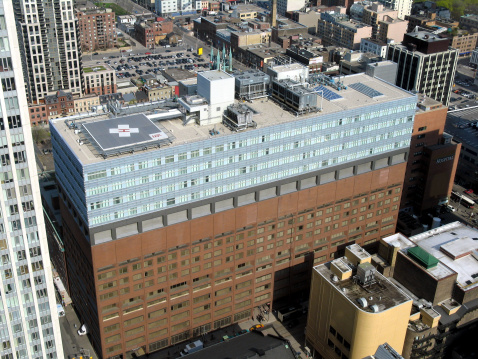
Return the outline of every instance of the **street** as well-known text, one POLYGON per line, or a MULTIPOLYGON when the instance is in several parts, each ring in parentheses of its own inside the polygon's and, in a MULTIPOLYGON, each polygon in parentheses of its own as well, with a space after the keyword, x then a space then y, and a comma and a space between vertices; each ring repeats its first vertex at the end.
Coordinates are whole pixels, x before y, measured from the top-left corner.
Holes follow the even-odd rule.
POLYGON ((94 359, 98 358, 94 351, 92 346, 89 341, 88 336, 79 336, 76 331, 82 326, 72 306, 71 305, 65 308, 65 316, 59 318, 64 352, 66 359, 69 355, 78 357, 82 354, 93 358, 94 359))

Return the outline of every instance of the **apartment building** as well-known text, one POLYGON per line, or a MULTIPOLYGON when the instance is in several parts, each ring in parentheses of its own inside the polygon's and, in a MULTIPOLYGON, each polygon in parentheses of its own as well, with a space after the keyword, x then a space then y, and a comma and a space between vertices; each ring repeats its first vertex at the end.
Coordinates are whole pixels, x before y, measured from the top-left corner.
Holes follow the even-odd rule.
POLYGON ((90 94, 103 95, 116 93, 117 89, 115 71, 111 67, 107 65, 99 65, 92 67, 87 67, 83 68, 84 79, 85 83, 85 94, 90 94))
POLYGON ((300 10, 305 7, 306 3, 305 0, 277 0, 277 14, 284 16, 286 15, 286 12, 300 10))
POLYGON ((20 47, 28 100, 30 103, 34 103, 48 95, 53 94, 58 90, 64 90, 76 94, 82 94, 84 89, 82 79, 81 50, 78 25, 78 21, 75 17, 73 7, 73 0, 47 0, 34 4, 24 1, 14 1, 14 8, 15 20, 19 23, 20 39, 20 47))
POLYGON ((83 51, 92 52, 98 50, 102 50, 115 47, 117 44, 117 39, 116 20, 115 13, 110 9, 97 8, 95 9, 91 9, 77 10, 76 15, 78 22, 81 48, 83 51))
POLYGON ((474 14, 468 14, 460 17, 459 23, 460 27, 465 27, 469 29, 475 28, 476 30, 478 27, 478 16, 474 14))
POLYGON ((157 13, 163 16, 173 13, 177 13, 198 11, 202 9, 202 2, 199 0, 194 1, 184 0, 155 0, 154 5, 157 13))
POLYGON ((363 10, 362 14, 361 21, 367 24, 372 26, 372 37, 377 39, 379 26, 379 21, 381 21, 387 16, 391 18, 397 18, 398 14, 398 11, 385 7, 381 4, 377 2, 367 5, 363 5, 363 10))
POLYGON ((56 171, 61 195, 61 208, 70 287, 81 320, 89 326, 94 347, 105 358, 127 355, 140 348, 148 353, 250 317, 255 307, 266 304, 273 307, 286 304, 291 300, 306 300, 309 292, 311 266, 334 258, 338 249, 348 241, 371 247, 383 236, 394 233, 416 106, 416 96, 363 73, 343 78, 347 89, 337 92, 328 86, 321 89, 322 97, 304 87, 292 86, 292 91, 303 91, 311 105, 300 109, 282 99, 277 87, 288 88, 289 80, 274 80, 274 101, 257 101, 249 104, 255 125, 238 133, 221 123, 223 108, 231 119, 241 103, 234 104, 234 79, 220 71, 198 72, 198 95, 180 99, 181 114, 154 111, 118 117, 94 117, 72 126, 59 119, 50 122, 56 171), (201 126, 183 126, 200 119, 201 126), (167 115, 170 121, 157 121, 167 115))
POLYGON ((22 68, 22 64, 12 1, 2 1, 0 3, 0 21, 1 43, 0 62, 2 66, 0 76, 4 85, 0 90, 0 105, 4 118, 1 122, 0 137, 3 143, 0 156, 2 164, 2 191, 0 233, 1 274, 0 279, 0 294, 2 299, 0 309, 2 357, 27 359, 64 358, 60 328, 56 305, 56 297, 46 235, 34 148, 29 118, 22 68))
POLYGON ((406 16, 410 15, 413 2, 413 0, 377 0, 381 3, 387 7, 398 11, 398 18, 404 20, 406 19, 406 16))
POLYGON ((321 13, 321 18, 318 22, 317 31, 317 36, 322 38, 322 43, 326 46, 331 45, 343 47, 354 50, 359 50, 362 38, 370 38, 372 35, 372 26, 352 19, 349 19, 347 15, 331 12, 327 12, 325 13, 321 13))
POLYGON ((470 34, 464 31, 460 31, 454 36, 445 36, 450 38, 450 46, 453 48, 458 50, 460 56, 470 56, 475 49, 478 44, 478 33, 470 34))
POLYGON ((458 50, 449 47, 449 40, 438 37, 438 36, 425 31, 419 31, 405 34, 402 44, 389 44, 387 55, 387 60, 392 60, 398 64, 398 73, 396 85, 407 90, 413 90, 439 101, 448 106, 451 90, 454 80, 458 58, 458 50))

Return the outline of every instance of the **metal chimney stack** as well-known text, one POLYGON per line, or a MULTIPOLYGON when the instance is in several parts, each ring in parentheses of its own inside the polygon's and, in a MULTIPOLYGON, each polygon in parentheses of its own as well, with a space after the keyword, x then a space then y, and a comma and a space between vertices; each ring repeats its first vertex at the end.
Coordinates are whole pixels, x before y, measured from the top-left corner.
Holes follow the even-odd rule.
POLYGON ((277 17, 277 0, 272 0, 272 4, 271 19, 271 27, 276 27, 277 17))

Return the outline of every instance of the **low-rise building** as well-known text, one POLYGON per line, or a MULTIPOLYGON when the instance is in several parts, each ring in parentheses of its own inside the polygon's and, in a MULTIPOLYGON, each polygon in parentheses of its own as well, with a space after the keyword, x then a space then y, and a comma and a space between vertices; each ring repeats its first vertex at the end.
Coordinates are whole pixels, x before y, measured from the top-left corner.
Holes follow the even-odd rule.
POLYGON ((147 96, 149 102, 150 101, 157 101, 170 98, 174 95, 173 89, 171 86, 163 85, 156 86, 144 85, 143 89, 147 96))
POLYGON ((349 51, 343 55, 343 59, 339 61, 340 69, 341 73, 346 74, 354 74, 359 73, 366 72, 366 68, 368 64, 375 63, 381 61, 382 57, 378 55, 371 53, 365 53, 349 51))
POLYGON ((84 67, 83 70, 85 85, 85 94, 93 94, 100 95, 114 93, 117 91, 116 79, 115 72, 110 66, 106 65, 97 65, 92 67, 84 67))
POLYGON ((95 51, 99 49, 106 49, 114 47, 117 45, 117 35, 115 14, 111 9, 98 8, 94 9, 78 9, 76 15, 78 22, 79 35, 82 51, 95 51))
POLYGON ((80 113, 91 112, 93 109, 93 107, 100 105, 99 96, 95 94, 91 94, 83 97, 74 98, 74 103, 75 113, 80 113))
POLYGON ((460 17, 459 23, 460 27, 465 27, 469 29, 478 29, 478 15, 474 14, 468 14, 460 17))
POLYGON ((270 44, 256 45, 246 46, 240 47, 237 53, 238 59, 249 67, 262 69, 271 61, 278 56, 284 55, 287 51, 277 44, 272 43, 270 44))
POLYGON ((413 306, 409 316, 409 321, 402 354, 406 358, 419 358, 434 357, 451 358, 453 350, 459 340, 465 338, 475 325, 478 311, 478 276, 478 262, 476 258, 478 242, 472 238, 478 238, 478 231, 459 222, 453 222, 410 237, 408 238, 400 234, 392 235, 381 240, 378 254, 373 256, 372 261, 380 272, 387 271, 393 276, 393 282, 413 299, 413 306))
POLYGON ((307 26, 297 23, 288 19, 277 19, 277 26, 272 28, 272 35, 271 40, 279 44, 279 39, 283 37, 289 38, 291 36, 301 36, 306 37, 308 33, 308 29, 307 26))
POLYGON ((74 115, 75 113, 75 108, 72 94, 59 89, 55 94, 46 96, 35 104, 29 106, 30 118, 31 124, 34 125, 45 123, 52 119, 74 115))
POLYGON ((231 17, 237 18, 243 20, 248 20, 257 18, 259 13, 263 11, 264 10, 255 5, 251 4, 237 4, 231 13, 231 17))
MULTIPOLYGON (((365 52, 363 53, 369 52, 385 58, 386 56, 387 51, 388 43, 383 41, 370 38, 363 38, 361 39, 360 48, 360 52, 365 52)), ((393 41, 389 42, 393 44, 393 41)))
POLYGON ((327 62, 329 58, 328 53, 324 48, 316 49, 306 49, 292 46, 286 50, 286 54, 295 60, 309 67, 309 73, 320 72, 321 70, 322 63, 327 62))
POLYGON ((151 20, 146 21, 140 21, 135 23, 135 36, 136 40, 140 42, 144 47, 151 49, 167 36, 167 34, 173 31, 173 22, 168 20, 159 21, 151 20))

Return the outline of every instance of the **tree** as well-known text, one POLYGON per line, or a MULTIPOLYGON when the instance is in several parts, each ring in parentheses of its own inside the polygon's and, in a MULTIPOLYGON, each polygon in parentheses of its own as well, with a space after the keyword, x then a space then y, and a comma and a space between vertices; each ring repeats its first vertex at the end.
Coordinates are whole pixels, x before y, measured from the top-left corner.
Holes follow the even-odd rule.
POLYGON ((48 139, 50 139, 50 134, 45 128, 39 127, 33 127, 32 130, 32 137, 35 143, 37 143, 37 144, 48 139))

